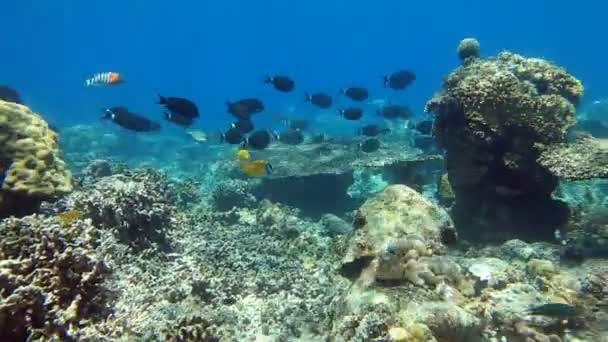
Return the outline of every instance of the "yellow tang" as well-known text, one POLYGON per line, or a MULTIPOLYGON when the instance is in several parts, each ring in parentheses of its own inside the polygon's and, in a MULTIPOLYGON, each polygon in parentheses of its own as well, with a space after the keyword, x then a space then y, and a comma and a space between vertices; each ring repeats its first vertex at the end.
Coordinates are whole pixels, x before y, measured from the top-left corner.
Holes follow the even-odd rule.
POLYGON ((248 150, 244 149, 239 149, 235 154, 238 159, 241 160, 249 160, 250 158, 250 154, 248 150))
POLYGON ((239 165, 242 171, 246 174, 251 177, 262 177, 268 174, 271 174, 273 169, 271 165, 268 161, 264 160, 254 160, 252 161, 244 162, 239 165))

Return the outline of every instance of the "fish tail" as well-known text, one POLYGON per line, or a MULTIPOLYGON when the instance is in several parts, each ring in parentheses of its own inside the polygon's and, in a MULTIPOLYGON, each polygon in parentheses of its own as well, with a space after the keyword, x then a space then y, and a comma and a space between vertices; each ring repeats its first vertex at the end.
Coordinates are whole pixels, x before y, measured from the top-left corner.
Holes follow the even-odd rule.
POLYGON ((5 180, 12 165, 12 161, 8 161, 4 166, 3 169, 0 169, 0 187, 2 187, 5 180))
POLYGON ((384 87, 388 87, 389 81, 389 79, 390 81, 389 76, 385 76, 383 77, 384 83, 384 87))
POLYGON ((272 83, 272 81, 273 81, 271 76, 267 75, 265 75, 264 78, 264 83, 272 83))
POLYGON ((273 172, 273 168, 271 164, 269 163, 268 162, 265 166, 265 168, 266 174, 271 175, 273 172))
POLYGON ((223 132, 219 131, 218 130, 220 143, 224 143, 225 141, 225 134, 223 132))
POLYGON ((312 96, 308 93, 305 93, 305 102, 310 102, 312 100, 312 96))
POLYGON ((276 131, 272 131, 270 132, 273 137, 275 141, 279 141, 279 133, 276 131))
POLYGON ((167 112, 165 112, 167 111, 163 112, 163 115, 166 120, 170 120, 171 119, 171 115, 167 112))
POLYGON ((157 94, 159 99, 158 98, 158 102, 155 103, 159 104, 165 104, 166 102, 166 98, 162 96, 159 94, 157 94))

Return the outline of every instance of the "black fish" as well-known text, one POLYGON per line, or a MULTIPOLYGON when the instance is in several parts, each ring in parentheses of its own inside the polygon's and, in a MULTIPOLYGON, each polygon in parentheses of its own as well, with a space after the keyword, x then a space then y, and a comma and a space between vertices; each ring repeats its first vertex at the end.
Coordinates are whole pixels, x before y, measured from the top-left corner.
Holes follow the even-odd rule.
POLYGON ((245 147, 257 150, 262 150, 268 147, 271 141, 271 136, 269 132, 265 130, 258 130, 251 134, 247 139, 244 146, 245 147))
POLYGON ((19 104, 23 104, 20 97, 19 93, 14 89, 7 86, 0 85, 0 100, 11 102, 19 104))
POLYGON ((376 136, 381 134, 390 132, 390 128, 380 128, 379 125, 375 124, 369 124, 359 129, 358 133, 361 135, 372 137, 376 136))
POLYGON ((240 120, 231 124, 231 128, 235 128, 243 134, 245 134, 249 133, 254 130, 254 126, 251 120, 240 120))
POLYGON ((388 119, 405 119, 410 118, 413 114, 410 109, 406 106, 389 104, 384 106, 378 110, 378 114, 388 119))
POLYGON ((432 132, 433 122, 432 120, 424 120, 419 122, 415 125, 415 129, 419 132, 424 135, 431 135, 432 132))
POLYGON ((363 115, 363 111, 361 108, 353 107, 348 107, 350 108, 343 109, 339 111, 340 115, 344 117, 345 119, 350 120, 359 120, 363 115))
POLYGON ((412 82, 416 80, 416 76, 413 71, 405 70, 400 70, 384 77, 384 86, 389 87, 395 90, 400 90, 404 89, 412 83, 412 82))
POLYGON ((220 142, 226 142, 226 143, 235 145, 236 144, 240 144, 244 141, 244 137, 242 133, 236 128, 230 128, 230 129, 226 131, 227 132, 221 134, 220 138, 220 142))
POLYGON ((275 138, 279 141, 285 144, 292 145, 296 145, 300 144, 304 142, 304 137, 303 133, 299 130, 290 129, 279 133, 275 133, 275 138))
POLYGON ((193 119, 199 117, 199 112, 197 107, 195 103, 190 100, 184 98, 176 97, 164 97, 159 94, 159 99, 157 103, 163 105, 173 114, 181 115, 181 116, 193 119))
POLYGON ((266 83, 271 83, 274 87, 276 89, 283 92, 289 92, 293 90, 295 86, 295 82, 290 78, 288 76, 280 75, 277 75, 273 76, 266 76, 265 80, 263 81, 266 83))
POLYGON ((190 126, 193 122, 193 118, 192 118, 175 113, 169 112, 163 112, 164 117, 166 120, 181 126, 186 127, 190 126))
POLYGON ((249 120, 252 114, 258 113, 264 110, 264 106, 262 102, 258 99, 254 98, 247 98, 234 102, 227 101, 227 111, 236 117, 240 120, 249 120))
POLYGON ((579 120, 576 125, 572 127, 572 130, 580 130, 585 131, 592 135, 593 137, 598 138, 608 138, 608 126, 604 125, 604 123, 598 120, 579 120))
POLYGON ((366 153, 370 153, 376 151, 380 148, 380 142, 379 140, 374 138, 364 140, 361 144, 360 142, 359 146, 360 150, 366 153))
POLYGON ((316 106, 324 109, 328 108, 332 106, 332 98, 331 96, 324 93, 316 93, 312 94, 307 94, 305 95, 306 99, 307 102, 311 102, 312 104, 316 106))
POLYGON ((102 119, 107 119, 111 120, 115 123, 124 128, 138 132, 143 132, 156 131, 161 129, 161 125, 142 116, 135 113, 130 112, 126 107, 122 106, 118 106, 102 110, 103 112, 102 119))
POLYGON ((325 134, 321 133, 320 133, 313 136, 311 142, 317 144, 323 143, 324 142, 328 140, 328 138, 325 134))
POLYGON ((347 88, 341 89, 341 94, 343 94, 355 101, 363 101, 367 99, 369 95, 368 96, 368 91, 366 88, 360 87, 351 87, 347 88))
POLYGON ((12 165, 12 161, 10 160, 0 160, 0 188, 3 184, 5 179, 8 174, 8 172, 10 169, 12 165))
POLYGON ((309 128, 310 124, 309 120, 303 119, 295 119, 291 120, 287 120, 286 124, 289 129, 300 130, 306 130, 309 128))

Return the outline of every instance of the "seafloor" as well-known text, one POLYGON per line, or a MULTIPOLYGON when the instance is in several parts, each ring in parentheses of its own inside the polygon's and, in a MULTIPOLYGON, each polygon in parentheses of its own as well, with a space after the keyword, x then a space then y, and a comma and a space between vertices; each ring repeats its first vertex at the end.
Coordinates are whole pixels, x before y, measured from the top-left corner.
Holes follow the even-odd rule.
MULTIPOLYGON (((569 144, 564 132, 574 124, 580 82, 552 64, 507 53, 485 61, 474 54, 463 57, 463 65, 446 79, 443 90, 429 102, 428 109, 435 113, 435 147, 411 144, 413 132, 406 128, 389 133, 378 152, 367 154, 357 149, 357 137, 291 146, 276 144, 254 157, 272 160, 276 172, 264 178, 248 179, 236 166, 233 147, 194 143, 186 137, 126 134, 84 125, 63 129, 60 133, 62 155, 72 171, 72 189, 58 188, 30 213, 13 216, 11 203, 20 184, 43 184, 29 172, 9 174, 0 207, 5 217, 0 223, 0 341, 369 341, 508 342, 608 341, 608 192, 606 150, 600 140, 587 136, 569 144), (576 147, 592 141, 593 145, 577 155, 576 147), (509 119, 493 117, 498 111, 509 119)), ((62 164, 48 158, 41 165, 62 171, 62 164)), ((21 144, 6 138, 16 161, 21 144)), ((3 104, 0 114, 24 110, 3 104)), ((37 199, 43 190, 37 188, 24 194, 37 199)), ((48 156, 34 148, 34 156, 48 156)))

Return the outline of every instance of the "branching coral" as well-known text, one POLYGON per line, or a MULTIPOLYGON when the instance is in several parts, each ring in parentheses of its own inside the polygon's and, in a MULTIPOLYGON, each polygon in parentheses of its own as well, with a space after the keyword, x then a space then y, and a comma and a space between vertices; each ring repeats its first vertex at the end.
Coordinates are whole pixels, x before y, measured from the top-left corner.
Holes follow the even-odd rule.
POLYGON ((95 251, 97 240, 96 230, 89 221, 74 220, 62 225, 54 219, 37 216, 30 216, 21 219, 9 218, 0 223, 0 308, 0 341, 10 341, 32 339, 52 340, 57 339, 66 341, 75 340, 74 331, 98 319, 104 319, 108 312, 105 302, 106 290, 103 285, 108 269, 95 251))
POLYGON ((102 178, 96 183, 94 189, 75 192, 71 197, 74 208, 82 211, 87 217, 91 217, 94 224, 103 229, 110 229, 114 231, 119 240, 137 249, 142 249, 154 246, 164 249, 169 248, 166 234, 173 224, 172 220, 175 214, 175 197, 165 176, 151 170, 141 170, 102 178))

